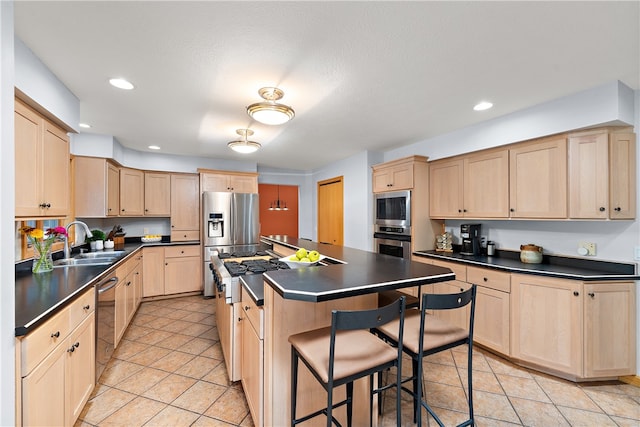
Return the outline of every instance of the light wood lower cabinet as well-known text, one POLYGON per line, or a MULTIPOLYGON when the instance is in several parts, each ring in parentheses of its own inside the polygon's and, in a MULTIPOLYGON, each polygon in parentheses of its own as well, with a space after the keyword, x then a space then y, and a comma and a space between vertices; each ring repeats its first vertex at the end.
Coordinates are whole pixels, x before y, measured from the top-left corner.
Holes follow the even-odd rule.
POLYGON ((201 245, 178 245, 176 246, 167 246, 147 247, 143 248, 143 283, 142 297, 151 297, 198 291, 202 290, 202 272, 201 245))
POLYGON ((40 425, 73 426, 94 388, 95 381, 95 291, 92 286, 72 303, 44 323, 17 343, 20 348, 19 373, 22 391, 20 395, 22 426, 40 425))
POLYGON ((262 308, 257 306, 249 294, 242 287, 242 351, 241 362, 242 360, 241 380, 254 425, 259 426, 264 425, 264 344, 263 338, 264 328, 264 313, 262 308))
POLYGON ((134 257, 118 268, 117 273, 119 281, 115 289, 115 319, 114 323, 115 335, 115 347, 117 347, 135 313, 141 300, 142 292, 141 288, 142 284, 142 278, 140 277, 142 273, 141 258, 142 253, 137 253, 134 257))

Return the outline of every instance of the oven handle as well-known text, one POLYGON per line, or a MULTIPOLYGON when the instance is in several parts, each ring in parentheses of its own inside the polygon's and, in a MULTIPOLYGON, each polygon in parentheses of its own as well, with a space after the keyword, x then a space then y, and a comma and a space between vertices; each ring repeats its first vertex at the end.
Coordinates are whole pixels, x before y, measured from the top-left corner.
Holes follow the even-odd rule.
POLYGON ((389 234, 391 233, 374 232, 374 238, 381 239, 400 241, 409 242, 411 241, 411 236, 409 235, 389 234))
POLYGON ((118 277, 114 276, 103 282, 98 285, 98 293, 101 294, 111 289, 116 286, 119 280, 118 277), (105 287, 102 287, 106 285, 109 285, 105 287))

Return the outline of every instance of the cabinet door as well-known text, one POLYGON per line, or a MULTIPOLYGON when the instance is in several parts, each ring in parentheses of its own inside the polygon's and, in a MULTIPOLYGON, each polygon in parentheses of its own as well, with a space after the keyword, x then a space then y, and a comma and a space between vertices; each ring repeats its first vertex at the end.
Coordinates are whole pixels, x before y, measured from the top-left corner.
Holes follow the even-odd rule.
POLYGON ((15 135, 15 178, 16 182, 15 197, 15 216, 40 216, 40 205, 45 201, 41 199, 42 163, 41 147, 40 143, 42 128, 42 119, 34 112, 16 100, 14 117, 15 135))
POLYGON ((229 176, 225 174, 204 173, 201 175, 202 185, 202 191, 222 192, 226 192, 230 191, 229 186, 229 176))
POLYGON ((65 375, 65 386, 66 408, 67 420, 66 425, 73 425, 78 418, 85 404, 88 400, 94 388, 95 380, 95 314, 91 313, 78 327, 70 336, 67 341, 65 375))
POLYGON ((43 188, 42 192, 46 205, 46 209, 43 214, 49 216, 67 216, 70 210, 70 153, 68 136, 64 131, 54 126, 48 122, 44 120, 43 149, 42 147, 43 163, 43 188))
POLYGON ((143 250, 142 265, 143 271, 142 275, 143 281, 143 297, 147 297, 160 295, 164 295, 164 247, 145 247, 143 250))
POLYGON ((198 291, 202 290, 202 263, 200 257, 178 257, 174 258, 165 258, 165 295, 187 292, 198 291))
POLYGON ((585 357, 584 377, 612 377, 636 374, 636 327, 635 288, 633 283, 618 283, 588 283, 584 285, 584 296, 585 304, 584 313, 585 329, 584 333, 585 357))
POLYGON ((499 352, 505 355, 510 355, 510 296, 508 293, 499 291, 481 286, 477 286, 476 297, 476 304, 474 320, 474 341, 486 347, 499 352))
MULTIPOLYGON (((171 174, 171 226, 172 232, 177 231, 199 231, 200 227, 200 199, 199 178, 197 175, 175 174, 171 174)), ((172 234, 172 241, 174 240, 172 234)))
POLYGON ((582 375, 582 311, 581 282, 557 279, 550 279, 537 276, 512 274, 511 299, 512 314, 511 325, 511 336, 512 356, 518 359, 576 376, 582 375))
POLYGON ((567 218, 567 159, 566 138, 562 136, 528 143, 519 144, 509 150, 510 154, 510 216, 518 218, 567 218))
POLYGON ((120 216, 142 216, 144 212, 144 175, 142 171, 134 169, 124 168, 120 168, 120 216))
POLYGON ((429 163, 429 206, 430 216, 434 218, 454 218, 463 216, 463 161, 459 159, 453 160, 437 161, 429 163))
POLYGON ((144 215, 149 216, 170 216, 170 179, 171 175, 166 173, 152 172, 144 172, 144 215))
POLYGON ((414 188, 413 175, 413 163, 395 166, 391 170, 392 177, 391 184, 391 191, 408 190, 414 188))
POLYGON ((127 327, 127 282, 130 280, 128 275, 120 280, 115 289, 115 304, 114 325, 115 341, 114 347, 117 347, 127 327))
POLYGON ((583 218, 606 219, 609 214, 609 164, 608 160, 609 154, 608 133, 600 133, 591 135, 573 136, 569 138, 569 218, 583 218))
POLYGON ((62 342, 31 373, 22 379, 22 418, 24 426, 61 426, 66 425, 65 420, 65 369, 66 347, 62 342))
POLYGON ((507 149, 496 151, 492 151, 466 156, 464 160, 464 171, 463 212, 465 217, 478 218, 507 218, 509 214, 509 154, 507 149))
POLYGON ((392 184, 393 180, 391 168, 381 168, 373 172, 373 192, 375 193, 391 191, 390 187, 392 184))
POLYGON ((610 178, 609 182, 610 204, 611 211, 610 216, 611 219, 634 219, 636 212, 636 157, 635 134, 631 133, 623 134, 614 134, 610 135, 609 157, 610 165, 610 178))
POLYGON ((134 301, 132 312, 130 315, 131 319, 140 305, 142 299, 143 285, 143 269, 141 259, 142 261, 142 256, 138 256, 138 261, 132 273, 133 275, 133 291, 134 293, 133 297, 134 301))
MULTIPOLYGON (((463 308, 448 310, 441 310, 433 311, 432 314, 437 317, 461 328, 468 329, 469 325, 470 311, 470 305, 468 305, 463 308)), ((449 294, 458 293, 469 288, 471 285, 465 282, 457 280, 442 282, 427 286, 426 293, 441 294, 449 294)))
POLYGON ((229 178, 229 185, 232 192, 241 193, 257 193, 258 191, 257 177, 251 176, 231 175, 229 178))
POLYGON ((120 176, 119 168, 107 162, 107 216, 115 216, 119 215, 120 191, 119 174, 120 176))
POLYGON ((245 315, 241 323, 242 329, 242 345, 241 356, 242 370, 241 379, 247 402, 253 419, 254 425, 258 426, 263 425, 263 392, 264 358, 264 342, 258 336, 252 325, 245 315))

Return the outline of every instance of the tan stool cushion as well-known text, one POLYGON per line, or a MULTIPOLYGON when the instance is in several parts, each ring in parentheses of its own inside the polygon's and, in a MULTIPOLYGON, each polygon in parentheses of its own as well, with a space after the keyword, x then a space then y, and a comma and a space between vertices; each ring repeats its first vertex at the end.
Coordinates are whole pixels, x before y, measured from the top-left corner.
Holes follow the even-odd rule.
MULTIPOLYGON (((352 331, 337 331, 336 336, 334 363, 334 381, 344 378, 396 359, 398 355, 396 350, 368 331, 360 330, 352 331)), ((328 383, 328 376, 331 328, 327 327, 289 336, 289 340, 291 344, 318 374, 324 383, 328 383)), ((399 326, 396 324, 396 336, 399 326)))
MULTIPOLYGON (((464 329, 457 327, 432 315, 427 314, 425 321, 424 346, 424 352, 468 337, 468 331, 464 329)), ((407 310, 405 316, 403 345, 410 351, 417 354, 419 350, 420 310, 414 309, 407 310)), ((394 320, 377 328, 382 332, 397 342, 398 320, 394 320)))

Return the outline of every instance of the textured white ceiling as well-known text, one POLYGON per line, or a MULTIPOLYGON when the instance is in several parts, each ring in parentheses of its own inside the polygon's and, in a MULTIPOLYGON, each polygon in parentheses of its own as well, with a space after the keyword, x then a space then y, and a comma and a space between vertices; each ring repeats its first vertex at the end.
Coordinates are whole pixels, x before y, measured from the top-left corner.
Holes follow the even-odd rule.
POLYGON ((640 2, 273 2, 263 1, 199 2, 177 1, 167 2, 19 1, 15 3, 15 33, 81 101, 81 120, 92 125, 91 133, 111 135, 128 148, 147 152, 150 144, 159 145, 164 153, 253 161, 263 166, 305 170, 314 169, 364 150, 385 150, 412 143, 617 79, 634 89, 640 89, 640 2), (278 86, 286 92, 281 102, 293 106, 297 115, 291 122, 274 128, 250 120, 244 107, 260 100, 257 91, 262 86, 278 86), (236 138, 235 129, 247 127, 256 131, 252 138, 264 146, 255 154, 241 155, 228 150, 226 143, 236 138), (137 85, 134 91, 119 91, 107 85, 108 78, 122 76, 137 85), (484 99, 494 102, 495 108, 481 113, 472 111, 473 104, 484 99))

